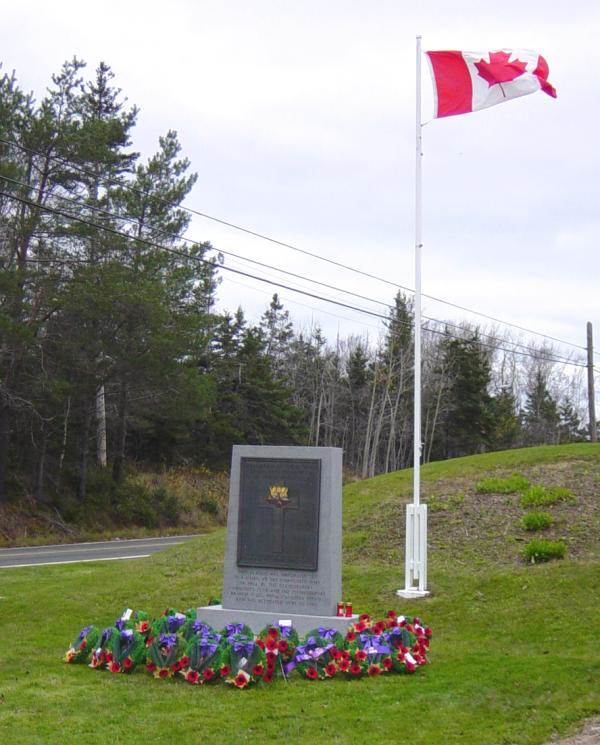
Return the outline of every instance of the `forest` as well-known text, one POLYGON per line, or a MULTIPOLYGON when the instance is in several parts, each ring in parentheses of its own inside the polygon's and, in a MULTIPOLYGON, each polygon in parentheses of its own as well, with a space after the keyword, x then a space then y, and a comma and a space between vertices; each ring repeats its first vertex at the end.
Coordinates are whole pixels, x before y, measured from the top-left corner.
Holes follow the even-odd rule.
MULTIPOLYGON (((266 297, 264 315, 254 323, 245 317, 243 309, 217 310, 219 286, 227 264, 218 247, 184 238, 191 217, 184 204, 198 178, 173 129, 160 138, 154 155, 144 160, 135 150, 133 139, 138 113, 115 84, 112 69, 103 62, 89 77, 84 62, 74 58, 53 75, 46 94, 39 102, 22 90, 14 73, 0 76, 0 504, 22 500, 41 505, 90 505, 109 479, 115 486, 111 498, 116 501, 131 469, 159 470, 182 466, 227 470, 232 444, 305 444, 343 447, 346 472, 359 479, 412 465, 413 317, 411 297, 401 292, 390 298, 390 310, 379 334, 327 340, 318 325, 306 329, 296 324, 276 293, 266 297)), ((423 461, 527 445, 578 441, 588 437, 582 418, 583 367, 567 365, 554 347, 513 336, 504 329, 449 322, 427 321, 423 331, 423 461)))

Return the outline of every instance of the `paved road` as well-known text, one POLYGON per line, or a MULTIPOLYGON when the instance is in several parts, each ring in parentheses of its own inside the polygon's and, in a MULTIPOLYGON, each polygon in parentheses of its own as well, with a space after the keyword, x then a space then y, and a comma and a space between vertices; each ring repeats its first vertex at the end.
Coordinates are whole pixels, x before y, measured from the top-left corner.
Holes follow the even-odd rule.
POLYGON ((168 547, 178 545, 197 536, 194 535, 151 538, 68 544, 0 549, 0 568, 5 568, 41 565, 138 558, 146 557, 168 547))

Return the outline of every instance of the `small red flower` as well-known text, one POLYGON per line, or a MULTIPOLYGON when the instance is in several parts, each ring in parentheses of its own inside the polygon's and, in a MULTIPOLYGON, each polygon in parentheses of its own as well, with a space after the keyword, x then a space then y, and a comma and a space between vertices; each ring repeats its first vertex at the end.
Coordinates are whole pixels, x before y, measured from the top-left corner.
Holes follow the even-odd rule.
POLYGON ((345 650, 344 649, 341 653, 343 660, 348 661, 350 660, 350 655, 349 651, 345 650))
POLYGON ((342 653, 338 648, 334 647, 329 651, 329 653, 331 658, 334 660, 340 659, 342 657, 342 653))
POLYGON ((257 639, 256 643, 263 651, 265 648, 265 642, 261 639, 257 639))
POLYGON ((146 666, 146 668, 149 672, 153 672, 156 670, 156 666, 153 662, 149 662, 146 666))
POLYGON ((191 684, 197 684, 199 679, 199 675, 197 671, 193 670, 189 670, 185 677, 186 681, 190 683, 191 684))
POLYGON ((350 667, 350 663, 348 659, 343 659, 339 661, 338 665, 339 669, 343 672, 347 672, 350 667))
POLYGON ((356 634, 352 631, 348 631, 348 632, 346 635, 346 640, 349 642, 351 642, 355 640, 356 638, 356 634))
POLYGON ((426 637, 430 638, 432 635, 432 629, 429 627, 425 627, 425 628, 424 632, 426 637))
POLYGON ((397 626, 397 621, 393 619, 389 619, 386 624, 386 627, 389 629, 393 628, 397 626))
POLYGON ((391 658, 389 657, 385 657, 382 661, 383 666, 386 670, 390 670, 393 666, 393 662, 391 658))
POLYGON ((361 632, 365 630, 366 630, 367 626, 365 622, 361 621, 359 621, 354 627, 356 632, 361 632))
POLYGON ((398 623, 398 625, 401 627, 406 627, 407 623, 405 618, 398 623))
POLYGON ((130 657, 126 657, 123 661, 123 667, 126 671, 131 670, 133 666, 133 662, 131 658, 130 657))
POLYGON ((337 670, 337 666, 332 661, 325 666, 325 673, 327 677, 332 677, 336 674, 337 670))
POLYGON ((366 660, 367 656, 366 652, 363 651, 365 650, 357 650, 355 654, 355 658, 356 660, 361 662, 365 660, 366 660))
POLYGON ((211 680, 215 677, 215 673, 213 669, 209 667, 205 669, 204 669, 202 673, 202 675, 204 682, 207 682, 211 680))
POLYGON ((149 630, 150 626, 148 621, 143 621, 138 624, 138 631, 143 634, 145 633, 149 630))
POLYGON ((405 657, 405 653, 402 651, 398 651, 396 658, 399 662, 403 662, 405 657))
POLYGON ((370 615, 366 613, 364 613, 359 616, 359 621, 363 622, 367 622, 370 621, 370 615))
POLYGON ((169 669, 167 668, 161 668, 158 674, 160 678, 164 679, 168 677, 169 677, 170 673, 169 669))
POLYGON ((414 628, 411 624, 407 624, 406 626, 406 630, 412 633, 414 633, 414 628))
POLYGON ((373 632, 378 635, 382 633, 385 629, 385 623, 382 621, 377 621, 372 627, 373 632))
POLYGON ((287 640, 283 639, 278 642, 278 646, 279 652, 284 653, 288 652, 289 646, 287 640))
POLYGON ((147 647, 151 646, 154 640, 154 638, 153 636, 149 636, 146 641, 146 645, 147 647))
POLYGON ((352 675, 360 675, 362 671, 362 670, 361 666, 357 663, 355 662, 350 666, 349 671, 352 675))
POLYGON ((371 664, 368 668, 367 673, 368 671, 368 675, 372 676, 376 676, 380 674, 381 672, 381 668, 376 664, 371 664))
POLYGON ((386 614, 386 617, 395 620, 397 617, 396 611, 392 610, 388 610, 386 614))
POLYGON ((275 666, 276 667, 274 662, 268 661, 267 664, 267 672, 270 674, 274 674, 275 670, 275 666))
POLYGON ((180 663, 180 669, 182 669, 188 667, 190 663, 190 658, 186 655, 185 655, 181 658, 180 663))
POLYGON ((262 678, 263 682, 267 683, 271 683, 273 679, 273 675, 268 672, 264 674, 262 678))
POLYGON ((272 638, 277 639, 279 633, 277 629, 273 627, 269 627, 268 632, 267 631, 268 637, 272 638))
POLYGON ((408 672, 414 672, 415 668, 415 664, 409 661, 405 661, 405 665, 407 673, 408 672))
POLYGON ((179 661, 175 661, 177 662, 171 664, 171 668, 174 672, 178 672, 181 668, 182 667, 180 662, 179 661))
POLYGON ((235 685, 239 688, 241 688, 246 687, 248 683, 248 679, 244 674, 240 672, 235 678, 234 681, 235 685))
POLYGON ((113 658, 113 657, 112 653, 108 652, 106 652, 105 655, 105 661, 108 663, 112 662, 113 658))
POLYGON ((87 642, 84 638, 81 643, 79 648, 81 649, 79 650, 85 650, 87 646, 87 642))
POLYGON ((113 661, 111 661, 109 665, 109 669, 111 673, 118 673, 120 670, 120 666, 117 662, 113 661))
POLYGON ((266 655, 266 659, 268 663, 275 663, 277 657, 275 653, 273 652, 267 652, 266 655))
POLYGON ((262 664, 258 664, 254 666, 252 670, 252 674, 258 677, 262 676, 263 672, 264 672, 264 668, 262 664))
POLYGON ((313 680, 318 678, 318 674, 317 670, 313 667, 308 667, 306 671, 306 677, 309 679, 313 680))
POLYGON ((413 620, 413 624, 418 625, 422 624, 421 623, 421 621, 420 617, 414 617, 413 620))
POLYGON ((231 672, 231 668, 227 665, 225 665, 220 668, 219 672, 221 676, 222 677, 226 677, 231 672))
POLYGON ((271 651, 271 652, 275 651, 278 647, 277 642, 274 638, 270 637, 266 640, 266 641, 265 645, 267 650, 271 651))

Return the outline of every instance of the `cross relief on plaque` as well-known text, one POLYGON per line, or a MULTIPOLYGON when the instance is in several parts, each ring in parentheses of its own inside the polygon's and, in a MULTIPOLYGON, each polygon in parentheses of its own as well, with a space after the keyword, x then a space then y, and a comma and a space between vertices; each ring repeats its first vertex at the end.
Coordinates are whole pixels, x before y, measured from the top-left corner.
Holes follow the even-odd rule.
POLYGON ((320 461, 305 459, 242 458, 240 472, 240 507, 238 523, 237 566, 249 566, 317 571, 318 561, 320 490, 320 461))

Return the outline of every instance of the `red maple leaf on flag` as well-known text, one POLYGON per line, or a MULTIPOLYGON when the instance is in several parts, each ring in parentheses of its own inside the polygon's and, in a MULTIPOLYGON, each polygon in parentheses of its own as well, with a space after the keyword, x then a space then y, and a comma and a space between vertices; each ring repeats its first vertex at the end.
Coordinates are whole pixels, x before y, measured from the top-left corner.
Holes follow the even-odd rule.
POLYGON ((483 59, 475 63, 479 75, 487 81, 489 87, 499 84, 505 96, 501 83, 510 82, 523 74, 526 70, 526 63, 517 59, 509 62, 510 54, 502 51, 489 52, 490 61, 488 62, 483 59))

